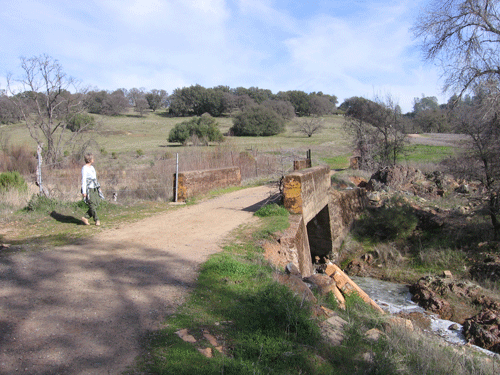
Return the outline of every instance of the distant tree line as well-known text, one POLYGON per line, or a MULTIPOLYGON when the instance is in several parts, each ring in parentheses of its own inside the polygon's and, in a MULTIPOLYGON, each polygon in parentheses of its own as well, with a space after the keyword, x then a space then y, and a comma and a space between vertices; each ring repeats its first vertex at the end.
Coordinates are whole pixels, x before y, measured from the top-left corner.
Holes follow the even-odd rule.
MULTIPOLYGON (((227 86, 219 86, 212 88, 206 88, 200 85, 194 85, 189 87, 177 88, 170 95, 164 90, 155 89, 148 91, 142 88, 133 88, 129 90, 122 88, 112 91, 91 89, 77 93, 82 99, 82 108, 89 113, 110 116, 120 115, 132 107, 140 116, 149 110, 154 111, 165 108, 169 115, 177 117, 200 116, 207 113, 214 117, 231 116, 236 112, 260 105, 271 109, 288 121, 296 116, 324 115, 334 113, 338 102, 337 97, 319 92, 306 93, 302 91, 289 91, 273 94, 270 90, 253 87, 248 88, 240 87, 234 89, 227 86)), ((19 122, 22 117, 19 110, 9 98, 7 90, 0 90, 0 123, 10 123, 19 122)), ((15 93, 16 99, 29 101, 33 93, 29 91, 15 93)))

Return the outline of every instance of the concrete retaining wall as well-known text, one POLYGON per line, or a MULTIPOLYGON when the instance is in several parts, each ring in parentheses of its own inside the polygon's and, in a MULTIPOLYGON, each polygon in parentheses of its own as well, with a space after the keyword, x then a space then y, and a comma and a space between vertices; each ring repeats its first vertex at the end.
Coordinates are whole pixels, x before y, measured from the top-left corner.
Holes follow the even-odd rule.
MULTIPOLYGON (((215 189, 225 188, 231 186, 241 186, 241 173, 239 167, 230 167, 228 168, 182 172, 179 173, 179 179, 177 199, 179 201, 184 201, 197 195, 203 194, 215 189)), ((174 197, 176 183, 174 173, 174 197)))
POLYGON ((332 188, 329 191, 329 200, 328 207, 330 219, 330 224, 332 244, 332 251, 338 256, 337 252, 340 248, 345 237, 350 230, 353 223, 356 218, 367 206, 368 200, 366 190, 362 188, 358 188, 349 190, 336 190, 332 188))

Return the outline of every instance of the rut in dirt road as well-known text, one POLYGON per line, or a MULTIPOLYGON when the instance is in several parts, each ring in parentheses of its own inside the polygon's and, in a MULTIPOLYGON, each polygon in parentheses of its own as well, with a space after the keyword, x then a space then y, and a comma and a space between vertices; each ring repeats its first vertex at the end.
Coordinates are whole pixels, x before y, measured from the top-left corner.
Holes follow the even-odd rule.
POLYGON ((31 253, 20 253, 0 258, 0 374, 119 374, 132 364, 140 351, 141 339, 150 332, 158 329, 164 317, 172 313, 184 300, 196 281, 198 267, 212 254, 220 250, 219 242, 239 225, 256 220, 252 213, 268 200, 275 189, 268 187, 257 187, 242 190, 194 205, 174 210, 113 230, 104 231, 80 244, 31 253))

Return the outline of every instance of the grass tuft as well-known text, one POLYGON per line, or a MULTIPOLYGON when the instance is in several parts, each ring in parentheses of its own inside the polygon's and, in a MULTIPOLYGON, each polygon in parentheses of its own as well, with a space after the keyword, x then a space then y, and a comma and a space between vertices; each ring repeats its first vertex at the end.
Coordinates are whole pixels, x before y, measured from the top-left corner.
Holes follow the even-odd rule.
POLYGON ((255 215, 262 218, 262 217, 279 216, 288 217, 289 213, 288 212, 284 207, 279 205, 275 203, 271 203, 264 206, 255 212, 255 215))

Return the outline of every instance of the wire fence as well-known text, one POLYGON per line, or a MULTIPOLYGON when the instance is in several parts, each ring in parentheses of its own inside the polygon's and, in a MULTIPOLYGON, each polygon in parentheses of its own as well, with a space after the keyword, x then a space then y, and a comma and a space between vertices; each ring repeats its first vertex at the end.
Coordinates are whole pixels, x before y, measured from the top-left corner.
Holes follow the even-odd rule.
MULTIPOLYGON (((130 200, 153 200, 169 201, 173 199, 174 191, 173 185, 176 168, 176 157, 169 157, 156 159, 142 164, 132 163, 125 164, 121 161, 108 158, 98 158, 95 164, 98 179, 105 197, 109 200, 123 201, 130 200)), ((258 179, 278 182, 280 178, 293 170, 293 161, 306 159, 306 153, 293 150, 279 150, 263 152, 255 149, 240 151, 216 149, 206 150, 198 147, 179 153, 179 172, 222 168, 236 166, 240 168, 243 184, 258 179)), ((41 178, 40 193, 55 199, 72 201, 81 199, 81 165, 67 165, 63 167, 59 165, 42 164, 40 170, 41 178)), ((32 181, 37 181, 37 175, 32 173, 30 177, 32 181)))

